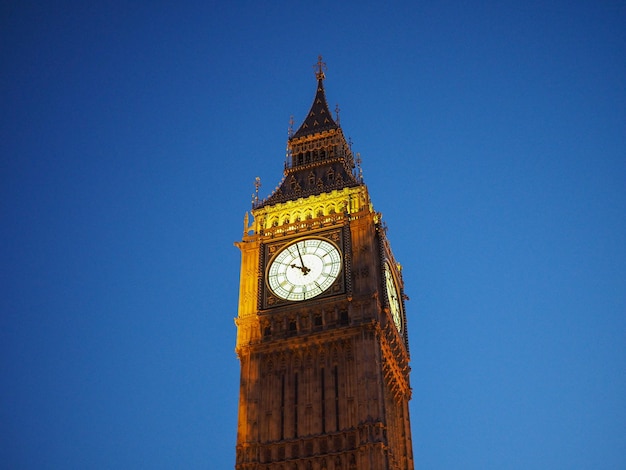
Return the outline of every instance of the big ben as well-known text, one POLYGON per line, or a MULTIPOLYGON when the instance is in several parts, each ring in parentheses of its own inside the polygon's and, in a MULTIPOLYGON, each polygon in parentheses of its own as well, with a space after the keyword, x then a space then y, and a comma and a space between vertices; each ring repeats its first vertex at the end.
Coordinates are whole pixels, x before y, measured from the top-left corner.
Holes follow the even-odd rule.
POLYGON ((242 251, 236 349, 241 368, 236 460, 236 470, 369 470, 414 469, 408 404, 411 397, 408 338, 404 288, 401 267, 393 255, 381 214, 375 211, 356 160, 336 118, 329 111, 324 88, 325 66, 320 57, 316 67, 317 89, 309 113, 296 131, 289 134, 284 174, 275 191, 263 199, 255 197, 250 215, 246 214, 242 241, 235 243, 242 251))

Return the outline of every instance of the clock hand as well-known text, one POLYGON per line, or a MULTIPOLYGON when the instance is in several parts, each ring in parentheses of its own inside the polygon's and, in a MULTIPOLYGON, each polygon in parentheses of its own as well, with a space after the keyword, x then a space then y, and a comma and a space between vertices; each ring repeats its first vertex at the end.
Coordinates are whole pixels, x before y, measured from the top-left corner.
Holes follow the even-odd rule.
POLYGON ((301 253, 299 249, 299 245, 297 242, 296 245, 297 250, 302 266, 302 268, 301 269, 304 275, 309 274, 307 273, 311 270, 305 266, 304 263, 301 253))
POLYGON ((310 273, 310 268, 303 267, 293 264, 288 267, 296 268, 300 270, 301 270, 304 275, 308 274, 309 271, 310 273))
POLYGON ((310 268, 307 268, 303 266, 298 266, 294 264, 293 264, 288 267, 296 268, 302 271, 304 275, 308 274, 309 271, 310 273, 310 268))

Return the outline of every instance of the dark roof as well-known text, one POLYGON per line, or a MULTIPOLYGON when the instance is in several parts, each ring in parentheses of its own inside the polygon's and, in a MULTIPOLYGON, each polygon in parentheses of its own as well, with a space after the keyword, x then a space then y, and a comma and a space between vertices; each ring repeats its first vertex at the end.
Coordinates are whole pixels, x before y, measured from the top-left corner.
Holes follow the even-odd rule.
POLYGON ((316 95, 307 117, 296 132, 289 139, 288 144, 289 152, 283 179, 275 190, 267 199, 254 201, 252 207, 256 208, 333 191, 362 184, 362 180, 353 173, 355 165, 350 146, 346 140, 340 127, 333 119, 328 107, 323 86, 324 75, 323 70, 324 65, 320 56, 318 64, 316 95), (331 131, 330 134, 321 134, 326 131, 331 131))
POLYGON ((351 172, 349 167, 343 159, 336 159, 326 164, 295 168, 287 171, 283 179, 277 188, 267 199, 253 203, 253 207, 257 208, 265 206, 320 194, 342 189, 348 187, 353 187, 361 184, 351 172))
POLYGON ((318 77, 317 91, 312 105, 306 118, 299 128, 291 138, 294 139, 332 129, 340 128, 333 119, 326 100, 323 84, 323 74, 318 77))

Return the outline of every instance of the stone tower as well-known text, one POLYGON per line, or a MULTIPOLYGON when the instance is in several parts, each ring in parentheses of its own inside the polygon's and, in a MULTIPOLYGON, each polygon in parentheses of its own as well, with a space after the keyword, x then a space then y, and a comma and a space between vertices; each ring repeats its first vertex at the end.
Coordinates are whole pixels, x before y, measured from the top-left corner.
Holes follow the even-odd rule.
POLYGON ((253 200, 252 219, 246 214, 242 241, 236 243, 242 254, 236 348, 241 367, 236 470, 361 470, 414 469, 409 414, 409 355, 404 288, 400 264, 394 258, 380 214, 375 211, 349 145, 338 122, 329 111, 324 89, 325 66, 320 58, 316 67, 317 87, 313 104, 302 125, 287 139, 288 156, 282 181, 269 197, 253 200))

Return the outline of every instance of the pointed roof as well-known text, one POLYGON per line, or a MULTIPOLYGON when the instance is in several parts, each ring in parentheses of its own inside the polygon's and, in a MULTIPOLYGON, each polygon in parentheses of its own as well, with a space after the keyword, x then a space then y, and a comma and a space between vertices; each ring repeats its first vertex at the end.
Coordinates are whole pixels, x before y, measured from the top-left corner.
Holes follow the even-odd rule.
POLYGON ((326 100, 323 84, 325 77, 324 71, 325 65, 320 55, 317 64, 316 76, 318 81, 316 94, 309 112, 303 123, 291 138, 294 139, 332 129, 338 129, 339 127, 333 119, 326 100))
POLYGON ((328 108, 323 85, 325 65, 320 56, 316 67, 317 89, 314 101, 306 118, 298 130, 287 141, 288 150, 283 179, 267 199, 253 201, 253 208, 257 209, 266 206, 330 192, 363 184, 361 177, 354 173, 355 163, 350 146, 346 140, 340 126, 334 121, 328 108))

